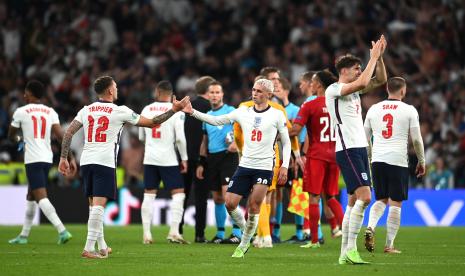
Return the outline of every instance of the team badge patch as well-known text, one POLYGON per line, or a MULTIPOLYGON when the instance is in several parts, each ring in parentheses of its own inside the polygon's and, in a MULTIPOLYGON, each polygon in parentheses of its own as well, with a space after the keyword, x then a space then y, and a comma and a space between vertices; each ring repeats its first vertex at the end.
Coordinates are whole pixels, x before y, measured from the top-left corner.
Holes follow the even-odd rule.
POLYGON ((260 125, 262 121, 262 118, 260 117, 255 117, 254 119, 254 123, 253 127, 256 128, 258 128, 260 125))
POLYGON ((361 173, 361 175, 364 180, 368 180, 368 178, 367 173, 361 173))

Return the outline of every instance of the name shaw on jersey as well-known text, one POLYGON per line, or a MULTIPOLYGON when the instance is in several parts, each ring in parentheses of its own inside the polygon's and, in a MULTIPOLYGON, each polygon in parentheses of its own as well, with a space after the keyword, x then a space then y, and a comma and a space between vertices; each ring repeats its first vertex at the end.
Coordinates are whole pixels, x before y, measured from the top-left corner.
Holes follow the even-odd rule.
POLYGON ((383 110, 396 110, 398 106, 399 105, 393 104, 384 104, 383 106, 383 110))

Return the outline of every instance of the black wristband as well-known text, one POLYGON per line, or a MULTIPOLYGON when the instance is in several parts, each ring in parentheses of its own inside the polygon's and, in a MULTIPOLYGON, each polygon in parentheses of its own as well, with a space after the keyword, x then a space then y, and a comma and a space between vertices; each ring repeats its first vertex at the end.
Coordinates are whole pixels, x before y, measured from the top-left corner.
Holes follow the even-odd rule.
POLYGON ((198 165, 200 165, 204 167, 206 167, 207 163, 207 160, 205 156, 199 156, 198 165))

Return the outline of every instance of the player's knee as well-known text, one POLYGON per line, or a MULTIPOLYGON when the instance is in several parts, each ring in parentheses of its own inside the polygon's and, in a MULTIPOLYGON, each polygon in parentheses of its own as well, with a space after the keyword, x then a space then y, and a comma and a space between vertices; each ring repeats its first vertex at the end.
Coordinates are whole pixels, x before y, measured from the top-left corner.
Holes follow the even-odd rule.
POLYGON ((237 207, 237 203, 236 205, 235 202, 230 201, 226 200, 225 202, 225 206, 228 212, 234 211, 237 207))

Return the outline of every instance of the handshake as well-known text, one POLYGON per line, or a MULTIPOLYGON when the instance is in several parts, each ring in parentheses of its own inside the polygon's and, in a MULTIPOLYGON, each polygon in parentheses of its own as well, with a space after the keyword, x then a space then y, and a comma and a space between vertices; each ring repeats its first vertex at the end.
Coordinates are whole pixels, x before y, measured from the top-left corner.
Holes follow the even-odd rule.
POLYGON ((172 105, 172 110, 175 112, 182 111, 187 114, 191 115, 193 113, 193 109, 190 101, 190 97, 189 96, 185 96, 184 98, 179 101, 177 100, 175 96, 173 96, 172 101, 173 107, 172 105))

